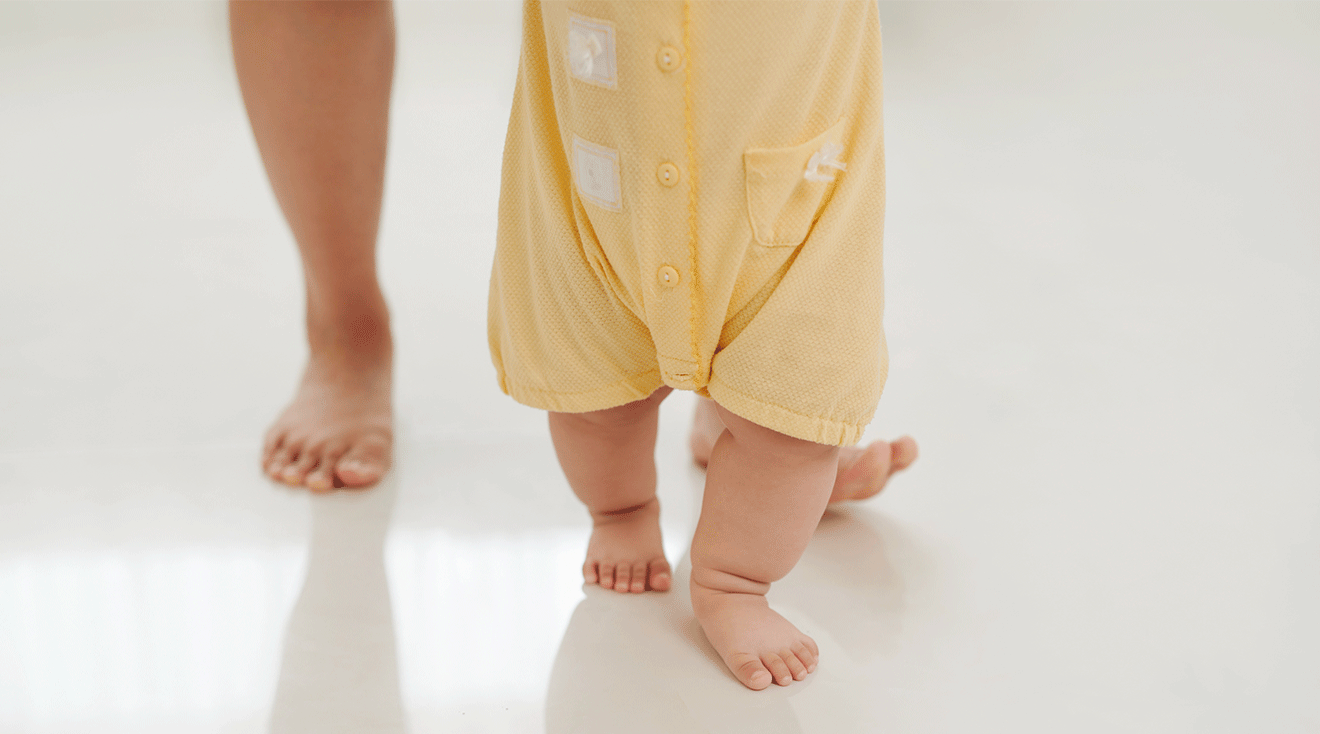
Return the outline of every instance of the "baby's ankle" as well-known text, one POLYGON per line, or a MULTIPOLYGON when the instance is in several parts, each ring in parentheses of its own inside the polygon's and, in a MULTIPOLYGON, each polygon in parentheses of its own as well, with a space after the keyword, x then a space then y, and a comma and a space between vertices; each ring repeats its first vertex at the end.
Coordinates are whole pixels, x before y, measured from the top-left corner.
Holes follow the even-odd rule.
POLYGON ((658 514, 658 496, 652 495, 649 499, 639 502, 633 502, 606 509, 587 507, 594 523, 598 525, 625 522, 635 518, 653 513, 658 514))
POLYGON ((757 596, 764 597, 772 585, 768 582, 760 581, 694 563, 690 579, 690 588, 695 605, 698 597, 709 598, 713 596, 734 595, 757 596))

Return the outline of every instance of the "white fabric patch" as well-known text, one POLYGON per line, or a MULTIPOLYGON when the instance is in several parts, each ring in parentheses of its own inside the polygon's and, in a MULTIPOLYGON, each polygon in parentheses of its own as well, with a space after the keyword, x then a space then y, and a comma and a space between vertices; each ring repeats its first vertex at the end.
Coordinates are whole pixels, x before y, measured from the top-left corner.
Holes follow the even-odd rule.
POLYGON ((843 149, 841 145, 831 142, 825 142, 817 152, 813 154, 808 163, 804 175, 805 180, 817 182, 828 182, 834 180, 834 175, 830 172, 820 170, 822 166, 833 168, 841 171, 846 170, 846 164, 838 159, 838 155, 842 153, 843 149))
POLYGON ((615 34, 613 26, 607 22, 570 14, 567 50, 567 58, 570 74, 578 79, 612 89, 617 88, 617 70, 615 48, 615 34))
POLYGON ((574 160, 573 171, 581 198, 604 208, 614 211, 621 211, 621 193, 619 155, 615 150, 588 142, 574 135, 574 160))

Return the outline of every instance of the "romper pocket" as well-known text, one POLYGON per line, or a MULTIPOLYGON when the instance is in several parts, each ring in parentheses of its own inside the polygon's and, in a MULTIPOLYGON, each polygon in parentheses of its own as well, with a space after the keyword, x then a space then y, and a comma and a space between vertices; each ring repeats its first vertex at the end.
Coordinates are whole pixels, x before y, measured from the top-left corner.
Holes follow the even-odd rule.
POLYGON ((808 141, 793 147, 768 149, 747 149, 744 155, 748 213, 755 240, 761 245, 779 247, 795 247, 803 242, 820 213, 823 201, 838 175, 846 175, 842 167, 847 163, 835 159, 846 118, 842 118, 825 132, 808 141))

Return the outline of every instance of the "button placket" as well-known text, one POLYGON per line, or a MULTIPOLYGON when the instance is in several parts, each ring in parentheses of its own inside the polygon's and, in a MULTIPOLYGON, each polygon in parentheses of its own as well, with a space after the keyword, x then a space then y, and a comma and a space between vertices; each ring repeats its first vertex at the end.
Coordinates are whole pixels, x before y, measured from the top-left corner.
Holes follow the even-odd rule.
MULTIPOLYGON (((656 270, 656 282, 662 293, 667 294, 672 293, 682 281, 683 277, 680 271, 672 265, 662 262, 656 270)), ((656 168, 656 178, 659 184, 667 188, 673 188, 679 184, 683 177, 678 166, 671 161, 662 161, 656 168)), ((662 71, 668 72, 678 68, 682 57, 674 47, 665 45, 657 53, 657 64, 662 71)), ((674 311, 684 311, 691 306, 684 301, 668 299, 678 298, 672 294, 666 301, 674 311)), ((671 256, 676 253, 665 252, 665 248, 655 254, 661 257, 671 256)), ((687 314, 680 314, 685 318, 687 314)))
POLYGON ((696 305, 692 300, 692 277, 688 226, 690 201, 686 187, 692 183, 685 164, 688 144, 687 95, 683 70, 687 61, 681 44, 673 43, 684 30, 674 27, 675 35, 655 45, 652 99, 657 113, 665 122, 661 133, 653 138, 650 147, 656 179, 653 199, 659 205, 652 211, 657 231, 665 234, 649 243, 647 256, 653 280, 649 289, 653 298, 652 333, 666 385, 692 390, 694 375, 702 371, 692 360, 692 317, 696 305))

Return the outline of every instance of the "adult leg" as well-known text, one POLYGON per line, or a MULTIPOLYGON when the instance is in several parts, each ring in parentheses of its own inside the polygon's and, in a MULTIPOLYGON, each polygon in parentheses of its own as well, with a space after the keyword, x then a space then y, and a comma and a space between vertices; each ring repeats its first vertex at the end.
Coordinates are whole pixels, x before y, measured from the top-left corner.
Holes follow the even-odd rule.
POLYGON ((576 496, 586 505, 594 524, 583 569, 584 581, 621 592, 667 591, 673 578, 664 554, 660 530, 654 455, 657 433, 659 405, 671 390, 665 386, 643 400, 606 410, 583 413, 549 413, 552 440, 563 471, 576 496))
POLYGON ((827 505, 836 476, 839 448, 788 437, 716 407, 725 429, 716 442, 710 458, 704 500, 691 551, 692 571, 690 586, 694 612, 709 641, 738 680, 753 690, 765 689, 772 681, 782 686, 801 679, 816 668, 817 644, 768 606, 765 597, 771 583, 785 576, 799 560, 827 505))
POLYGON ((392 353, 389 313, 377 279, 375 249, 382 199, 395 38, 392 4, 385 2, 260 2, 231 0, 229 8, 232 45, 240 87, 269 180, 299 248, 306 286, 306 325, 310 356, 294 399, 267 433, 261 463, 271 478, 321 491, 337 486, 362 487, 376 483, 390 466, 393 437, 391 397, 392 353))

